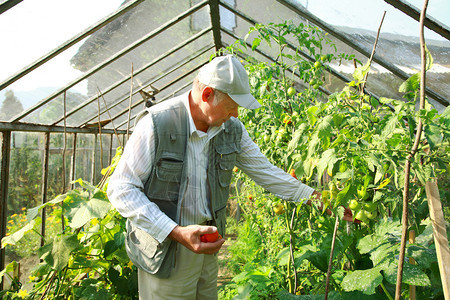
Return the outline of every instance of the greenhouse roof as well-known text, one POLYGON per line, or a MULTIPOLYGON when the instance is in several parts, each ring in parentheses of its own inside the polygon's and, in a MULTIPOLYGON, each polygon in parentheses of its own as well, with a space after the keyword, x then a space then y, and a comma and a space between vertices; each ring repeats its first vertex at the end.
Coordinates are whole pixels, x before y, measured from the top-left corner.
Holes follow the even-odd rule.
MULTIPOLYGON (((364 64, 371 55, 379 31, 379 37, 367 87, 368 92, 376 97, 381 96, 402 99, 397 87, 410 76, 420 71, 419 16, 421 1, 390 0, 360 1, 353 0, 337 1, 326 0, 316 1, 300 0, 257 1, 226 0, 158 1, 153 0, 101 1, 33 1, 7 0, 0 3, 0 32, 4 42, 0 52, 0 101, 12 93, 21 101, 23 108, 16 113, 0 114, 0 131, 37 131, 98 132, 99 123, 103 132, 124 131, 132 128, 134 117, 148 105, 188 91, 198 69, 209 60, 216 50, 233 44, 247 35, 250 27, 257 23, 280 23, 290 19, 295 24, 312 24, 327 32, 338 53, 352 54, 364 64)), ((427 44, 435 63, 427 75, 427 96, 440 112, 449 104, 450 76, 450 18, 450 2, 443 0, 429 2, 425 36, 427 44)), ((330 94, 343 87, 352 77, 354 66, 351 61, 329 66, 330 77, 339 82, 323 88, 324 94, 330 94)), ((276 51, 268 48, 258 50, 259 60, 272 62, 276 60, 276 51)), ((306 59, 313 61, 314 57, 304 53, 306 59)))

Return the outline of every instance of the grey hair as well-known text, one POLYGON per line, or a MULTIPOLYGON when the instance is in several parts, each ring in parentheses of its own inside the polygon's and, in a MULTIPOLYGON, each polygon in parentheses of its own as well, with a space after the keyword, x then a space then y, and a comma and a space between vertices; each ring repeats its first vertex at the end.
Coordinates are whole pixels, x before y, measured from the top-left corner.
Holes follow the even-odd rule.
MULTIPOLYGON (((219 104, 221 101, 225 99, 225 97, 227 94, 214 88, 213 87, 214 93, 214 100, 212 104, 215 106, 219 104)), ((194 79, 193 88, 197 88, 198 91, 201 91, 208 86, 199 81, 197 77, 194 79)))

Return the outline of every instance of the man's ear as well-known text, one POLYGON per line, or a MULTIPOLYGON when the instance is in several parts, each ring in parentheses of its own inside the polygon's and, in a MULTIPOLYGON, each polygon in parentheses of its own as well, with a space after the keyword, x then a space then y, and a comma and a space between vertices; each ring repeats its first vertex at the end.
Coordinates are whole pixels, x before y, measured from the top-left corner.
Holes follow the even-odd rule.
POLYGON ((213 88, 206 86, 202 91, 202 101, 204 102, 208 102, 209 100, 213 100, 214 95, 214 91, 213 88))

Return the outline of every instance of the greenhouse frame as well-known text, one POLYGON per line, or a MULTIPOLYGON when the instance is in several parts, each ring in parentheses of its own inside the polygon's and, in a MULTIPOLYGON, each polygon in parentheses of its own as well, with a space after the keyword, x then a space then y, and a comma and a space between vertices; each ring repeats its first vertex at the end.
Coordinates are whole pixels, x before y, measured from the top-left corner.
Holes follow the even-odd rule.
MULTIPOLYGON (((260 62, 271 64, 283 63, 276 46, 263 44, 254 29, 257 24, 282 24, 292 26, 304 25, 324 33, 322 53, 347 53, 348 56, 333 55, 334 61, 324 62, 323 83, 316 87, 318 100, 323 102, 348 86, 354 80, 353 70, 371 60, 370 71, 362 88, 364 94, 382 103, 386 99, 403 99, 404 94, 398 87, 421 70, 419 27, 422 1, 392 0, 360 1, 349 0, 345 1, 271 0, 252 1, 238 0, 191 0, 187 1, 125 0, 118 7, 74 36, 53 44, 53 48, 45 53, 37 53, 37 59, 23 64, 0 80, 0 96, 4 96, 3 106, 0 110, 1 154, 0 210, 1 214, 0 231, 2 239, 10 235, 14 221, 11 217, 46 203, 59 195, 84 186, 78 179, 83 178, 93 186, 103 183, 119 147, 124 147, 134 128, 136 116, 146 108, 189 91, 198 70, 218 52, 232 51, 243 62, 248 62, 250 56, 260 62), (48 80, 30 93, 21 93, 20 88, 39 79, 48 80), (68 74, 65 85, 52 84, 61 75, 59 65, 64 65, 68 74), (7 99, 21 100, 26 97, 27 105, 7 106, 7 99), (376 12, 368 13, 374 7, 380 8, 376 12)), ((425 96, 438 114, 445 114, 450 101, 450 30, 448 20, 438 20, 440 1, 430 1, 424 22, 427 48, 433 57, 433 67, 427 71, 425 96)), ((449 299, 450 277, 449 263, 450 255, 447 237, 449 224, 445 223, 441 229, 444 247, 437 252, 443 293, 438 295, 449 299)), ((306 63, 313 64, 319 56, 295 45, 297 40, 286 38, 284 63, 301 57, 306 63)), ((4 0, 0 5, 0 19, 12 16, 30 1, 4 0)), ((296 92, 311 88, 312 84, 301 75, 302 69, 286 68, 296 92)), ((46 234, 51 230, 48 221, 50 215, 49 206, 38 210, 41 218, 40 237, 33 247, 43 247, 46 234)), ((20 255, 8 255, 2 244, 0 260, 0 271, 20 255)), ((449 199, 440 199, 437 191, 437 214, 443 215, 441 205, 449 204, 449 199)), ((20 264, 38 264, 42 257, 20 264)), ((45 7, 48 18, 52 18, 52 7, 45 7)), ((2 290, 14 283, 2 280, 2 290)), ((19 57, 3 57, 2 61, 22 59, 19 57)), ((443 176, 445 182, 449 179, 448 167, 443 176)), ((386 103, 390 110, 395 111, 395 105, 386 103)), ((64 231, 64 214, 60 225, 64 231)), ((421 109, 417 99, 416 110, 421 109)))

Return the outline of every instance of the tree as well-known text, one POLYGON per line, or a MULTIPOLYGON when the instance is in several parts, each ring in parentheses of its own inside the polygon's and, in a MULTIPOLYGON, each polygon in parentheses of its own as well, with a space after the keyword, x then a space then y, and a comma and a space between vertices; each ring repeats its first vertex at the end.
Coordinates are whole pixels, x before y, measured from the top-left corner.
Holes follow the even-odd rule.
POLYGON ((13 91, 11 90, 7 90, 5 94, 5 99, 4 99, 0 108, 0 120, 6 121, 10 119, 24 110, 23 106, 20 100, 15 96, 13 91))

